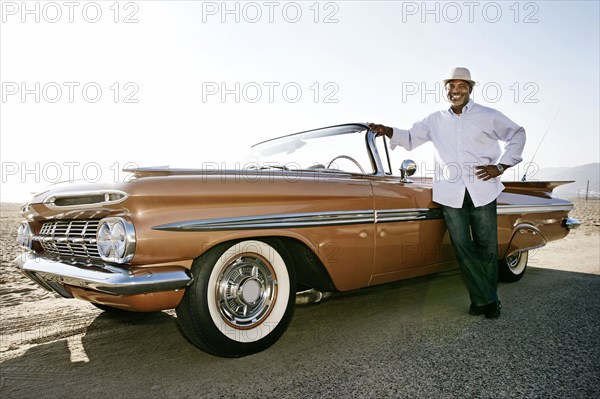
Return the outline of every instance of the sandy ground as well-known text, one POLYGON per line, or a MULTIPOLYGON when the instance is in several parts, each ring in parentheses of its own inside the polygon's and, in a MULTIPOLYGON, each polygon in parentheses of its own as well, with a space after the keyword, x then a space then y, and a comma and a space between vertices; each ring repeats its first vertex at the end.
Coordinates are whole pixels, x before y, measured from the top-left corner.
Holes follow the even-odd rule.
MULTIPOLYGON (((188 350, 199 354, 177 331, 174 310, 147 316, 109 316, 84 301, 60 299, 41 289, 17 271, 12 262, 20 251, 15 239, 15 233, 21 219, 16 204, 2 204, 0 230, 1 259, 0 270, 0 394, 4 390, 2 397, 33 397, 42 395, 49 381, 59 381, 56 376, 65 372, 65 365, 82 366, 112 351, 120 358, 118 365, 124 367, 122 356, 133 356, 134 369, 124 370, 130 376, 110 374, 110 378, 122 379, 126 383, 138 374, 147 375, 163 372, 159 358, 149 363, 144 362, 144 352, 159 353, 173 361, 172 352, 164 348, 176 347, 175 353, 184 360, 188 350)), ((556 279, 563 275, 553 271, 575 272, 576 284, 592 284, 592 292, 597 292, 600 272, 600 201, 572 199, 577 207, 571 214, 582 222, 581 228, 573 231, 567 238, 530 254, 528 275, 541 276, 556 279)), ((305 307, 297 310, 292 326, 281 341, 294 353, 298 338, 310 344, 319 336, 321 341, 334 332, 330 323, 312 324, 316 307, 305 307)), ((164 384, 155 389, 151 383, 144 391, 133 391, 133 397, 151 396, 162 397, 186 392, 191 398, 196 394, 188 389, 163 391, 164 384)), ((352 306, 369 307, 369 297, 359 292, 333 301, 333 308, 345 301, 354 301, 356 297, 363 297, 352 306)), ((600 367, 596 360, 591 366, 592 392, 600 391, 598 378, 600 367)), ((400 283, 399 293, 419 284, 431 285, 436 278, 400 283)), ((397 284, 387 288, 374 288, 374 301, 383 301, 389 289, 398 288, 397 284)), ((102 384, 105 379, 95 377, 91 397, 110 392, 103 391, 102 384)), ((457 284, 457 290, 462 293, 458 276, 452 273, 441 278, 442 284, 457 284)), ((413 325, 418 333, 423 328, 434 329, 428 333, 438 332, 442 327, 439 321, 429 320, 428 327, 413 325)), ((217 358, 202 354, 203 367, 209 367, 217 358)), ((360 316, 352 330, 366 328, 360 316)), ((56 386, 54 391, 48 390, 49 396, 61 396, 60 386, 56 386)), ((460 313, 457 324, 473 322, 460 313)), ((81 377, 75 372, 70 380, 73 385, 81 377)), ((407 305, 408 318, 415 301, 407 305)), ((451 288, 441 287, 440 296, 451 288)), ((93 369, 82 375, 88 377, 94 374, 93 369)), ((400 294, 400 302, 411 301, 400 294)), ((365 322, 372 323, 372 319, 365 315, 365 322)), ((114 359, 107 358, 108 368, 114 359)), ((277 350, 270 349, 274 355, 280 354, 277 350)), ((598 324, 593 321, 596 335, 598 324)), ((572 326, 575 334, 580 327, 572 326)), ((413 334, 408 329, 402 334, 413 334)), ((389 392, 383 396, 395 396, 389 392)))
POLYGON ((573 230, 565 239, 549 243, 546 247, 533 251, 529 255, 528 266, 600 275, 600 200, 588 200, 573 198, 568 198, 575 203, 575 208, 569 216, 576 218, 582 223, 580 228, 573 230))

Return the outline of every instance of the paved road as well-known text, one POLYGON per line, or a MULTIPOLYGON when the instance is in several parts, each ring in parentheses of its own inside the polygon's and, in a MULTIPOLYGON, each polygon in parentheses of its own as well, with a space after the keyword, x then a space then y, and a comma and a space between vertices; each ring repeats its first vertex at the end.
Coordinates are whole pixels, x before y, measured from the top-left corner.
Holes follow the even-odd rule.
MULTIPOLYGON (((173 313, 123 317, 101 314, 85 326, 81 342, 68 337, 33 346, 23 355, 0 364, 2 398, 103 397, 127 398, 264 397, 404 397, 408 398, 455 397, 480 397, 484 398, 529 397, 599 398, 600 391, 600 276, 542 269, 530 268, 521 282, 499 287, 504 307, 501 319, 491 320, 467 315, 468 299, 457 271, 339 295, 322 304, 297 308, 292 324, 282 339, 266 352, 240 359, 222 359, 199 352, 180 335, 173 313)), ((82 330, 74 328, 74 335, 82 330)))

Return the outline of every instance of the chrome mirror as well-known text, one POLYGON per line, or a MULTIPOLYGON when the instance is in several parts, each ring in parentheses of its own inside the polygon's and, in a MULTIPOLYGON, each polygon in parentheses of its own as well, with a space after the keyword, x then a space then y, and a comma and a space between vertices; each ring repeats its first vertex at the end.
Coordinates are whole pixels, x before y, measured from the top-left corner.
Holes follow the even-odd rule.
POLYGON ((408 177, 413 175, 416 173, 417 169, 417 165, 413 160, 407 159, 402 162, 400 170, 401 176, 401 182, 406 183, 412 183, 412 180, 408 179, 408 177))

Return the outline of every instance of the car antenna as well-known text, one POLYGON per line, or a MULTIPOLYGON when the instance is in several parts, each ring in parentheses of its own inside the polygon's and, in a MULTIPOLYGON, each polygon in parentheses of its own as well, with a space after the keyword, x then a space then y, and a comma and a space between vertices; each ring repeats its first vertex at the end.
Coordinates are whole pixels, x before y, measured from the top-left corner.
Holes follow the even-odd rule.
POLYGON ((526 181, 526 177, 529 167, 533 162, 538 151, 540 147, 556 118, 560 110, 559 108, 554 116, 548 127, 545 132, 533 155, 531 160, 528 164, 528 165, 525 169, 524 175, 522 176, 521 181, 526 181))

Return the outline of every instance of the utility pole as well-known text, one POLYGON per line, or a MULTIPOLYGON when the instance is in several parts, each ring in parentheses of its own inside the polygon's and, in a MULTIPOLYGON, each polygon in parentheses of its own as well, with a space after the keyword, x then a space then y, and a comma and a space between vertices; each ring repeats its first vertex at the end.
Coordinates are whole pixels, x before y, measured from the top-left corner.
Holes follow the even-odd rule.
POLYGON ((589 179, 587 180, 586 193, 586 201, 588 201, 589 185, 589 179))

